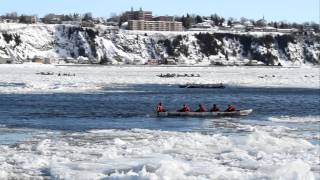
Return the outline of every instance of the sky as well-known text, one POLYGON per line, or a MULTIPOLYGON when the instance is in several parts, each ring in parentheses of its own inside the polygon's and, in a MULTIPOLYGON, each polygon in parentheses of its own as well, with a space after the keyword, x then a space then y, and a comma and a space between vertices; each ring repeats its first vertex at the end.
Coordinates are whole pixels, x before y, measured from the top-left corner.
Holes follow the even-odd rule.
POLYGON ((108 17, 113 13, 119 14, 133 8, 153 11, 153 15, 182 15, 187 13, 191 14, 210 15, 215 13, 226 18, 232 17, 239 19, 243 17, 257 20, 263 17, 269 21, 280 21, 284 20, 290 22, 314 22, 319 23, 320 19, 320 15, 319 11, 320 7, 320 0, 0 0, 0 14, 4 14, 10 12, 18 12, 18 14, 36 14, 40 16, 50 13, 54 13, 61 14, 78 13, 82 14, 88 12, 92 12, 94 16, 108 17))

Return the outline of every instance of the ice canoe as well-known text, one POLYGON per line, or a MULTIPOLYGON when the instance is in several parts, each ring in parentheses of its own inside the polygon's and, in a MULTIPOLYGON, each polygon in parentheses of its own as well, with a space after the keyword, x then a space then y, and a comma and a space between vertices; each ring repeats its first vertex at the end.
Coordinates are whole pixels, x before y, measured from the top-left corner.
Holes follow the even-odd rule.
POLYGON ((221 83, 217 84, 191 84, 179 85, 180 88, 225 88, 225 86, 221 83))
POLYGON ((241 116, 246 116, 250 114, 253 110, 251 109, 247 109, 245 110, 239 110, 232 112, 196 112, 163 112, 157 113, 157 116, 162 117, 175 117, 179 116, 188 117, 219 117, 224 116, 228 117, 241 116))

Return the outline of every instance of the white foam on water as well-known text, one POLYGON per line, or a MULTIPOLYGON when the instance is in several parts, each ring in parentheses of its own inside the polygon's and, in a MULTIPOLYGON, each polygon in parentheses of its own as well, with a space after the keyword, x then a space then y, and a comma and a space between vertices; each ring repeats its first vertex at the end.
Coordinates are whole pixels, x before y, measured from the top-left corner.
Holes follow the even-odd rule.
POLYGON ((310 123, 316 122, 320 122, 320 116, 310 116, 298 117, 284 116, 280 116, 278 117, 269 117, 268 120, 275 122, 282 122, 295 123, 299 123, 312 122, 310 123))
POLYGON ((318 179, 319 175, 319 146, 313 145, 306 140, 287 137, 278 137, 260 129, 255 128, 243 136, 226 136, 218 134, 208 135, 197 133, 172 132, 153 130, 134 129, 130 130, 94 130, 84 133, 44 134, 13 146, 0 145, 0 179, 29 178, 78 179, 184 179, 318 179))
POLYGON ((301 138, 306 139, 312 141, 316 144, 319 144, 320 136, 320 123, 319 125, 320 120, 320 116, 310 116, 300 117, 284 116, 281 116, 277 117, 269 117, 268 120, 273 123, 272 126, 266 126, 262 128, 269 132, 273 132, 277 131, 277 133, 282 135, 285 136, 298 139, 301 138))

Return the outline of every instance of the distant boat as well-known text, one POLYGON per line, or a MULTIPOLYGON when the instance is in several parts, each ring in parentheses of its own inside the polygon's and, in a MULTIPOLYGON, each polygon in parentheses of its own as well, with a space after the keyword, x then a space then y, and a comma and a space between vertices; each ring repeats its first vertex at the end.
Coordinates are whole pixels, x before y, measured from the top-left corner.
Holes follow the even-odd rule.
POLYGON ((168 78, 183 77, 200 77, 200 74, 174 74, 176 73, 169 74, 171 73, 163 74, 161 73, 162 74, 156 76, 163 78, 168 78))
POLYGON ((221 83, 217 83, 219 84, 191 84, 179 85, 180 88, 225 88, 225 86, 221 83))
POLYGON ((247 109, 245 110, 239 110, 232 112, 227 112, 221 111, 223 112, 161 112, 157 113, 157 116, 160 117, 230 117, 245 116, 249 115, 253 110, 251 109, 247 109))
POLYGON ((42 75, 54 75, 54 72, 39 72, 41 73, 37 73, 35 74, 42 75))

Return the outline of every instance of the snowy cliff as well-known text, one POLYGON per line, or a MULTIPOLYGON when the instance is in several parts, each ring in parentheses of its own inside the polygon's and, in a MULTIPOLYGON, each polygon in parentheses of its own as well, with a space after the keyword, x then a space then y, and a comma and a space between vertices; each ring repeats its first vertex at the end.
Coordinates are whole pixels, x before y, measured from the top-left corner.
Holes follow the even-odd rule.
POLYGON ((196 64, 207 65, 209 64, 226 65, 262 64, 269 65, 298 66, 307 64, 310 65, 315 65, 320 63, 320 35, 296 35, 276 33, 230 33, 218 32, 214 33, 196 32, 158 32, 114 31, 105 26, 97 26, 94 28, 85 28, 68 25, 47 25, 39 24, 35 25, 13 24, 0 24, 0 59, 12 59, 14 64, 39 59, 49 59, 55 62, 67 61, 77 63, 96 63, 119 64, 143 64, 151 60, 154 62, 185 64, 196 64))

